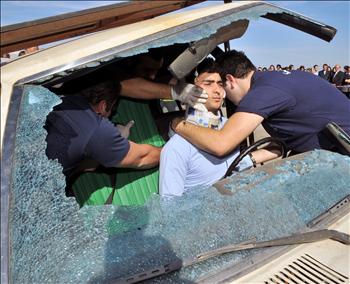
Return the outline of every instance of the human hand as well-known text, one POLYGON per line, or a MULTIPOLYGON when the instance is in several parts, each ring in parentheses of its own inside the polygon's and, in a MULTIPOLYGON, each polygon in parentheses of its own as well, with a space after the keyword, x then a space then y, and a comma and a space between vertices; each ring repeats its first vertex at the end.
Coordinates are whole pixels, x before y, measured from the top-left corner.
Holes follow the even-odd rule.
POLYGON ((118 124, 116 126, 117 128, 120 132, 122 137, 126 138, 127 140, 130 134, 130 131, 131 127, 135 124, 134 120, 132 120, 128 122, 125 126, 118 124))
POLYGON ((175 85, 171 86, 171 95, 174 100, 177 100, 189 105, 193 107, 197 104, 199 103, 204 104, 206 101, 208 97, 207 93, 201 88, 192 84, 189 84, 182 81, 180 81, 175 85))

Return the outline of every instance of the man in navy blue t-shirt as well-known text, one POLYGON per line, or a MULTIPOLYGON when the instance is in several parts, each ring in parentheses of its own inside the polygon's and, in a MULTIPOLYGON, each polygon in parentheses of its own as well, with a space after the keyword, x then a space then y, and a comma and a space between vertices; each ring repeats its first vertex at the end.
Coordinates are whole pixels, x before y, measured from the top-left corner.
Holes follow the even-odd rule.
POLYGON ((58 159, 59 163, 63 166, 63 173, 69 178, 75 173, 87 170, 93 170, 99 166, 112 167, 149 168, 158 165, 159 161, 161 148, 145 144, 137 144, 128 140, 122 136, 120 130, 107 119, 110 115, 120 89, 120 84, 112 81, 106 81, 88 87, 83 90, 77 95, 66 96, 62 98, 62 103, 54 107, 53 111, 48 114, 45 127, 48 133, 46 138, 47 144, 46 155, 51 159, 58 159))
POLYGON ((196 126, 179 119, 174 120, 172 125, 178 133, 200 148, 211 153, 221 156, 231 152, 262 123, 264 127, 271 136, 279 138, 285 142, 289 150, 296 152, 302 152, 317 149, 324 149, 336 151, 340 151, 332 137, 325 129, 328 122, 334 122, 344 129, 346 133, 350 134, 350 101, 338 90, 328 82, 310 73, 297 71, 271 72, 258 72, 255 67, 243 52, 233 51, 224 54, 217 62, 221 69, 222 77, 226 79, 225 86, 227 98, 237 106, 236 112, 230 117, 224 128, 219 131, 196 126))

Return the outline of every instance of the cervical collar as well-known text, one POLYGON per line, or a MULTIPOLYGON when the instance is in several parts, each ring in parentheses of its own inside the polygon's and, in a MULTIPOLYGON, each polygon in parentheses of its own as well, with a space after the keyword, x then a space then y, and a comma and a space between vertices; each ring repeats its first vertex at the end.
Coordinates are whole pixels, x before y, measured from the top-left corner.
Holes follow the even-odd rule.
POLYGON ((186 110, 186 114, 185 117, 188 122, 205 127, 216 129, 218 129, 220 125, 221 120, 221 116, 219 115, 215 115, 207 110, 203 104, 203 107, 201 107, 201 110, 195 109, 192 107, 188 106, 186 110))
MULTIPOLYGON (((187 106, 185 115, 186 121, 190 122, 190 123, 204 127, 215 129, 219 129, 221 121, 221 116, 219 115, 215 115, 211 112, 208 111, 204 105, 205 104, 197 104, 197 107, 201 109, 202 110, 196 109, 192 108, 194 107, 187 106)), ((169 130, 168 134, 170 138, 176 133, 170 127, 169 130)))

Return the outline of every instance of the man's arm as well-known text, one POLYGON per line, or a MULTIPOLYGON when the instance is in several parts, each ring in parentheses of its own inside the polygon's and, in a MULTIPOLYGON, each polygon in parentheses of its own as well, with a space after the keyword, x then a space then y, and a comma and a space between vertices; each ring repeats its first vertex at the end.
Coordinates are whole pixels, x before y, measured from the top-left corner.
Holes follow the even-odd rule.
POLYGON ((277 158, 281 155, 281 153, 280 149, 276 146, 272 145, 269 145, 265 147, 252 152, 252 155, 254 159, 257 164, 263 163, 277 158))
POLYGON ((128 97, 142 99, 168 99, 177 100, 190 105, 194 106, 199 103, 205 103, 208 96, 205 91, 201 88, 192 84, 188 84, 184 82, 180 81, 173 85, 169 85, 160 83, 156 83, 139 77, 121 81, 121 95, 128 97))
POLYGON ((256 114, 243 112, 237 112, 229 118, 224 127, 220 130, 215 130, 194 125, 179 119, 175 119, 172 123, 173 129, 191 143, 203 150, 217 156, 222 156, 226 155, 235 149, 245 138, 249 136, 264 119, 262 116, 256 114))
POLYGON ((121 95, 133 98, 146 99, 171 99, 171 90, 169 85, 157 83, 138 77, 139 78, 134 78, 122 81, 121 82, 121 95))
POLYGON ((146 144, 137 144, 133 142, 129 141, 130 147, 128 152, 124 158, 115 166, 118 167, 142 169, 151 168, 159 164, 161 148, 146 144))

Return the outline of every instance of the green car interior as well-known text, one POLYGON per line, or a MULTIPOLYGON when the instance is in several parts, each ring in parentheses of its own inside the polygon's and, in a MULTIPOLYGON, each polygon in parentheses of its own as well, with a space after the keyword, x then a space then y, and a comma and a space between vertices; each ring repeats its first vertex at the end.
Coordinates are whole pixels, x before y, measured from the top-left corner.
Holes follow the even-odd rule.
MULTIPOLYGON (((116 175, 115 193, 113 196, 113 200, 112 204, 125 205, 141 205, 149 198, 152 193, 158 193, 158 180, 159 172, 157 168, 146 170, 116 169, 114 173, 85 173, 80 176, 73 185, 73 190, 78 202, 81 206, 86 205, 99 205, 104 204, 112 192, 112 185, 110 175, 116 175)), ((117 110, 117 114, 111 120, 116 123, 121 124, 125 124, 132 119, 136 122, 129 137, 132 142, 151 144, 155 146, 163 146, 165 142, 163 138, 159 133, 154 121, 147 102, 123 99, 119 103, 117 110)))
MULTIPOLYGON (((69 186, 67 190, 67 195, 75 197, 80 206, 89 205, 101 205, 105 204, 128 205, 142 205, 149 199, 151 195, 158 193, 158 187, 159 171, 158 167, 151 169, 143 170, 116 168, 107 168, 99 167, 95 172, 83 172, 76 174, 73 178, 69 179, 69 186)), ((168 137, 167 133, 170 120, 174 116, 183 114, 181 106, 172 101, 166 103, 173 104, 177 111, 168 112, 164 113, 164 109, 160 100, 153 100, 149 101, 119 97, 116 109, 110 118, 113 123, 125 125, 129 120, 134 120, 135 124, 132 128, 128 139, 136 143, 149 144, 160 147, 164 145, 168 137)), ((166 83, 171 78, 171 74, 167 69, 168 62, 170 62, 182 52, 188 46, 184 44, 156 49, 151 51, 166 54, 164 66, 158 72, 155 81, 166 83)), ((70 80, 65 78, 64 82, 59 84, 60 87, 48 87, 54 92, 58 94, 67 95, 59 89, 63 85, 63 90, 66 90, 70 85, 74 86, 74 91, 84 87, 85 79, 84 74, 80 77, 76 75, 70 80)), ((118 61, 97 67, 97 73, 111 64, 118 66, 120 62, 118 61)), ((94 76, 94 71, 89 70, 88 76, 94 76)), ((132 57, 127 60, 133 60, 132 57)))

